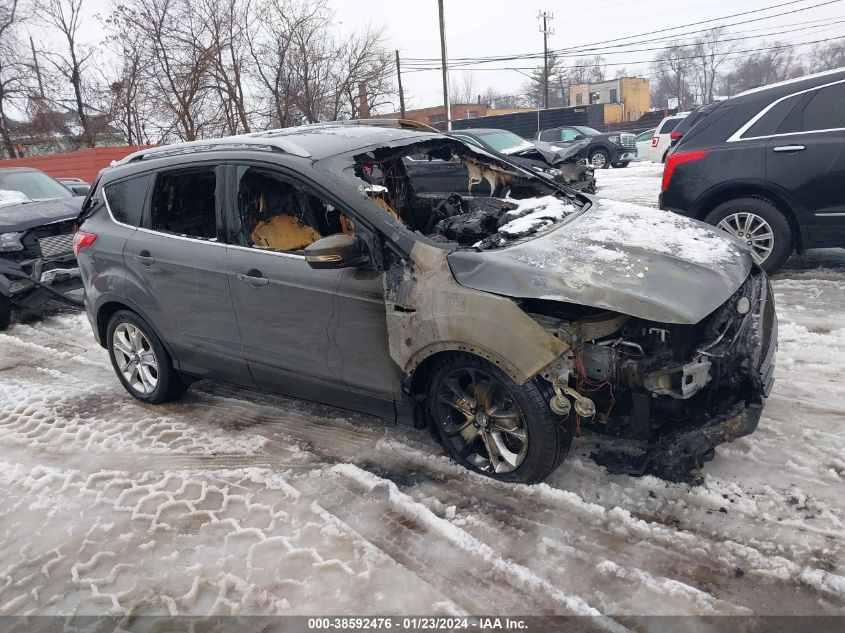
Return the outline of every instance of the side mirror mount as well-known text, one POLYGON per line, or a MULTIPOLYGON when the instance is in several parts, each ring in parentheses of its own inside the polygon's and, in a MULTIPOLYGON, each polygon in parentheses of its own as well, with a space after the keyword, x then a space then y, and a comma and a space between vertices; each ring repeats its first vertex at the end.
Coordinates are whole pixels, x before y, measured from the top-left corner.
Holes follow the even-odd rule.
POLYGON ((304 249, 305 260, 312 269, 338 269, 362 266, 370 260, 364 252, 362 240, 357 236, 338 233, 319 239, 304 249))
POLYGON ((585 138, 584 136, 580 134, 576 134, 573 140, 577 141, 582 140, 585 138))

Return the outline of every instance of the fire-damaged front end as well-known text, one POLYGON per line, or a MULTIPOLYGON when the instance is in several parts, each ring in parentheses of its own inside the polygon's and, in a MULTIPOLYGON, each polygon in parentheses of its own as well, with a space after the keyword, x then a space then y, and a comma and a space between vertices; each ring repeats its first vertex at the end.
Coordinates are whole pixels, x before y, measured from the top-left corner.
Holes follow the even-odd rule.
POLYGON ((755 270, 729 299, 701 322, 692 325, 663 323, 607 312, 572 318, 567 307, 525 300, 522 307, 553 336, 570 344, 570 349, 543 373, 560 394, 552 404, 561 413, 569 413, 568 395, 573 401, 578 425, 631 442, 606 442, 592 457, 613 472, 652 474, 674 481, 692 478, 718 445, 754 432, 773 383, 777 328, 771 289, 764 273, 755 270))
POLYGON ((693 480, 716 446, 753 432, 773 383, 777 327, 770 285, 741 243, 726 239, 707 225, 660 211, 573 194, 484 153, 436 136, 416 142, 397 142, 333 160, 328 169, 358 186, 356 190, 409 232, 389 231, 391 243, 384 253, 384 292, 390 355, 405 376, 405 394, 421 415, 426 362, 444 353, 472 354, 494 364, 517 384, 538 383, 550 409, 565 427, 605 435, 593 457, 612 472, 655 475, 672 480, 693 480), (428 176, 446 163, 461 165, 464 180, 437 188, 428 176))

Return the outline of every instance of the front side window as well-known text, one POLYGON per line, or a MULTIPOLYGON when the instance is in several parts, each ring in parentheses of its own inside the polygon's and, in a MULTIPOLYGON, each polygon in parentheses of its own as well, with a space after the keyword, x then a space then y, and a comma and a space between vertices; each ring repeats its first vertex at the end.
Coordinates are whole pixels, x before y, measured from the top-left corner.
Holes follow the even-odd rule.
POLYGON ((240 166, 237 170, 238 191, 237 196, 238 218, 231 239, 235 243, 243 246, 276 251, 300 253, 308 246, 323 237, 337 233, 354 234, 355 226, 353 219, 297 182, 282 175, 263 168, 240 166))
POLYGON ((109 184, 104 187, 106 203, 114 219, 118 222, 136 227, 140 225, 145 200, 152 174, 143 175, 109 184))
POLYGON ((151 201, 150 230, 187 237, 211 240, 215 240, 217 236, 216 223, 217 180, 215 166, 160 173, 157 177, 151 201))
POLYGON ((573 141, 579 133, 575 129, 571 128, 563 128, 560 132, 560 136, 559 140, 564 141, 573 141))
POLYGON ((583 135, 581 136, 588 137, 599 136, 601 133, 593 128, 584 126, 576 126, 575 129, 577 133, 583 135))

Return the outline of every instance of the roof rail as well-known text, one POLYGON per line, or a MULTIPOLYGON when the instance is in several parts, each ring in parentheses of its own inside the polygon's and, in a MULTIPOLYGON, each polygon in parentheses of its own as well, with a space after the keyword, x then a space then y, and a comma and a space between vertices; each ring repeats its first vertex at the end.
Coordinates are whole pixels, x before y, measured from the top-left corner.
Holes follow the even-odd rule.
POLYGON ((429 124, 409 119, 397 118, 371 118, 369 119, 355 119, 332 122, 337 124, 358 125, 370 125, 380 127, 407 128, 438 133, 442 132, 429 124))
POLYGON ((306 150, 298 145, 286 139, 272 134, 278 131, 267 131, 220 138, 177 143, 141 150, 128 155, 115 164, 119 165, 146 159, 199 151, 211 151, 217 149, 233 148, 242 149, 259 149, 278 150, 286 153, 305 158, 310 158, 311 154, 306 150))

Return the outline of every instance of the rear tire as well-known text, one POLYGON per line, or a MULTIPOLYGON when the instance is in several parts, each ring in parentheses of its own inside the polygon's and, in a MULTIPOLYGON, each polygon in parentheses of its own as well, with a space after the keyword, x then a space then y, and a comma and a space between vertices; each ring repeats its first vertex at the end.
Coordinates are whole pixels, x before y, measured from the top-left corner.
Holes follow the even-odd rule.
POLYGON ((553 414, 548 405, 548 394, 539 381, 529 381, 520 386, 496 366, 484 359, 468 354, 454 354, 445 358, 434 367, 426 405, 436 436, 453 459, 464 467, 501 481, 531 484, 541 482, 559 466, 571 448, 573 435, 569 422, 553 414))
POLYGON ((115 313, 110 320, 107 330, 107 346, 112 365, 120 381, 131 396, 142 402, 150 404, 159 404, 176 400, 184 394, 188 386, 173 368, 172 360, 157 336, 149 325, 133 312, 124 309, 115 313))
POLYGON ((742 197, 722 203, 712 210, 705 218, 705 222, 718 227, 746 242, 758 264, 769 274, 774 274, 786 263, 793 251, 793 234, 787 218, 780 210, 767 200, 755 197, 742 197), (770 234, 772 237, 770 241, 761 237, 770 234), (750 240, 744 229, 749 226, 750 240))
POLYGON ((5 331, 9 327, 11 320, 11 303, 8 297, 0 294, 0 331, 5 331))

